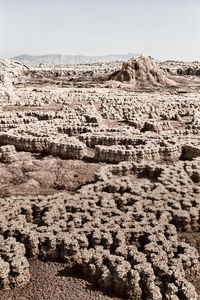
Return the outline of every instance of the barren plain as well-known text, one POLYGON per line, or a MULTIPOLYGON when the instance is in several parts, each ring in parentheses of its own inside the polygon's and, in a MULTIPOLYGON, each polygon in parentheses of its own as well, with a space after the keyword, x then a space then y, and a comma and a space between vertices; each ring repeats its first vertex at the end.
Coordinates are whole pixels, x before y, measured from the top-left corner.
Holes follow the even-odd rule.
POLYGON ((200 195, 200 62, 189 63, 168 61, 156 64, 150 56, 141 56, 122 62, 59 66, 42 64, 36 67, 30 67, 16 61, 0 60, 0 248, 0 299, 5 300, 113 299, 152 300, 200 300, 200 271, 199 267, 200 239, 199 227, 200 195))

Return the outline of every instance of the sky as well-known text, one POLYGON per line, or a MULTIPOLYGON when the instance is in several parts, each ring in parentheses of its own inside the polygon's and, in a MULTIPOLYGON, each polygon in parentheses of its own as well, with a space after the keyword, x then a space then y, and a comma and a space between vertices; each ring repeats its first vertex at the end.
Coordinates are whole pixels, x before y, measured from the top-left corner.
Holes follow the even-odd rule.
POLYGON ((148 54, 159 60, 173 59, 189 61, 200 60, 200 0, 0 0, 0 58, 10 58, 21 54, 42 55, 56 53, 60 54, 87 55, 95 55, 137 53, 148 54))

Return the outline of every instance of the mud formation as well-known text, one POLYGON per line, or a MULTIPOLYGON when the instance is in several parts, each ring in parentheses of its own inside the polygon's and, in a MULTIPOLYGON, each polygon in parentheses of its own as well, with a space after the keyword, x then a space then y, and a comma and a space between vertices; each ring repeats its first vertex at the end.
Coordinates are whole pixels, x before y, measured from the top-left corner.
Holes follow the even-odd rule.
POLYGON ((165 73, 162 69, 158 68, 155 62, 152 57, 143 55, 138 57, 129 59, 128 61, 123 63, 122 68, 116 75, 111 76, 112 79, 115 80, 122 82, 127 82, 133 84, 131 85, 152 86, 175 86, 179 85, 175 78, 170 77, 167 73, 165 73))
MULTIPOLYGON (((200 82, 197 76, 192 79, 187 78, 187 84, 183 88, 179 83, 183 80, 164 71, 171 63, 160 63, 159 68, 150 56, 134 58, 123 64, 118 62, 114 63, 76 66, 48 66, 28 67, 12 61, 1 61, 0 70, 4 77, 0 86, 1 100, 0 125, 0 293, 0 299, 8 299, 9 291, 22 288, 30 281, 29 265, 31 259, 64 263, 67 270, 78 270, 90 282, 105 293, 111 293, 124 299, 181 300, 197 300, 200 292, 198 282, 200 277, 199 262, 199 244, 200 180, 200 96, 199 92, 200 82), (120 80, 123 84, 110 87, 109 75, 115 73, 114 81, 120 80), (195 232, 197 239, 193 245, 189 243, 187 237, 195 232)), ((175 63, 174 68, 179 69, 180 63, 175 63)))

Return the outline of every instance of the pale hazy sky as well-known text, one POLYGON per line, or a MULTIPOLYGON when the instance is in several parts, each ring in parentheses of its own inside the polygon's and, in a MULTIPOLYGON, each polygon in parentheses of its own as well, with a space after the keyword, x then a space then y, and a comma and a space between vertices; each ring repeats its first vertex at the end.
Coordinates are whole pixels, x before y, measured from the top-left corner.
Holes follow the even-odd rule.
POLYGON ((0 58, 8 58, 22 54, 40 55, 53 53, 66 54, 99 55, 114 53, 119 54, 124 54, 130 52, 147 54, 159 59, 200 60, 200 0, 0 0, 0 58))

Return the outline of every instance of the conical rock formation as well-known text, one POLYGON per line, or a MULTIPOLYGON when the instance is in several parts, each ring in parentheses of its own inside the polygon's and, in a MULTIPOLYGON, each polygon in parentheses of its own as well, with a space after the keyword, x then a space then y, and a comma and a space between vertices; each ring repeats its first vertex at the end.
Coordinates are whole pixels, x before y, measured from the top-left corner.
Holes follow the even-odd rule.
POLYGON ((122 82, 126 82, 132 84, 132 85, 151 86, 177 86, 178 84, 173 78, 166 74, 162 69, 158 68, 154 60, 151 56, 147 56, 143 55, 141 56, 129 59, 128 61, 123 63, 122 68, 118 73, 113 74, 113 78, 111 75, 111 79, 122 82))

